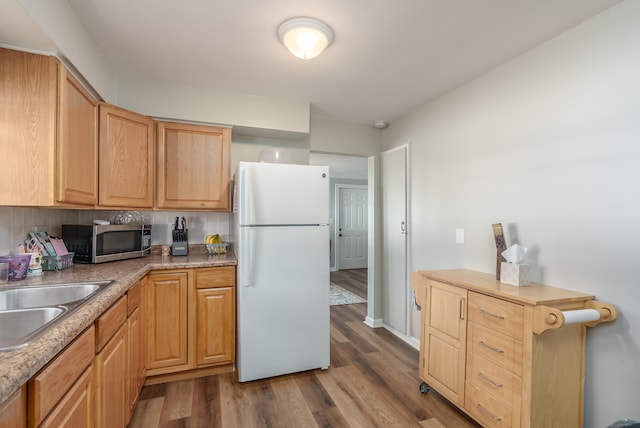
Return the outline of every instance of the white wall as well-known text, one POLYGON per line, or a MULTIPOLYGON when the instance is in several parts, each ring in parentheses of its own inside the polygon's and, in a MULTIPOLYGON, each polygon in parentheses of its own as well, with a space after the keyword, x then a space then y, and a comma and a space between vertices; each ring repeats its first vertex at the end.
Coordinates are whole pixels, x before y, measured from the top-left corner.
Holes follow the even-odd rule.
POLYGON ((116 76, 110 65, 98 47, 88 35, 82 24, 77 19, 75 13, 66 0, 49 0, 45 1, 33 0, 14 0, 20 3, 29 14, 38 24, 57 47, 57 51, 70 60, 81 74, 106 101, 113 103, 116 95, 116 76))
POLYGON ((347 123, 334 119, 318 115, 311 109, 311 125, 310 146, 311 150, 317 152, 334 153, 364 156, 371 156, 379 154, 382 142, 382 132, 371 126, 347 123))
POLYGON ((181 85, 119 78, 117 105, 146 115, 163 118, 203 122, 270 130, 284 131, 302 139, 309 133, 310 107, 308 102, 304 101, 255 96, 225 92, 186 85, 181 85))
POLYGON ((534 281, 593 294, 597 299, 614 304, 621 310, 618 321, 588 329, 585 390, 585 427, 604 427, 623 417, 640 420, 638 397, 640 372, 640 184, 640 2, 628 0, 468 84, 394 122, 384 133, 384 148, 411 142, 412 269, 465 268, 494 273, 495 253, 491 224, 502 221, 509 245, 516 237, 531 250, 534 281), (466 243, 455 245, 455 228, 465 228, 466 243))

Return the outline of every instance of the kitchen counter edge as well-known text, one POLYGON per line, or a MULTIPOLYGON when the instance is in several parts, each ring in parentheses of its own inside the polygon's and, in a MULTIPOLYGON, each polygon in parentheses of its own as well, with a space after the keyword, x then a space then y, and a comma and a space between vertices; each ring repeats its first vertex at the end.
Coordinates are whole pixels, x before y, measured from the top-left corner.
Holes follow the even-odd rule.
POLYGON ((46 332, 37 340, 20 349, 0 353, 0 405, 48 363, 107 309, 128 291, 128 289, 153 270, 186 269, 227 266, 235 266, 238 262, 233 254, 213 255, 203 253, 184 256, 153 256, 100 264, 77 264, 65 270, 50 272, 45 272, 42 276, 28 277, 18 283, 10 283, 11 286, 21 286, 113 280, 112 284, 91 298, 68 318, 46 332))

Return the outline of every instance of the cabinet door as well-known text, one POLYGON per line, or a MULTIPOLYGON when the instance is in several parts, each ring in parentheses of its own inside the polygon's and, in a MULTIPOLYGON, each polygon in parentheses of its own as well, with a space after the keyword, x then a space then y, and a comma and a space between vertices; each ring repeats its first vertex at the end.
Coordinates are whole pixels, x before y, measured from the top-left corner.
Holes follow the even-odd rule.
POLYGON ((157 122, 157 151, 158 155, 157 166, 157 204, 158 208, 197 209, 211 209, 223 211, 230 211, 229 173, 231 130, 227 128, 164 122, 157 122))
POLYGON ((65 428, 88 427, 94 427, 93 417, 94 417, 92 398, 93 398, 92 388, 93 386, 92 379, 93 366, 90 366, 81 376, 63 398, 39 427, 42 428, 65 428))
POLYGON ((423 328, 423 335, 422 340, 424 351, 421 360, 420 374, 423 379, 443 395, 456 404, 462 405, 464 401, 466 350, 466 318, 467 290, 447 284, 429 280, 427 288, 426 314, 426 324, 423 328))
POLYGON ((141 374, 140 365, 144 363, 141 360, 141 316, 141 308, 137 307, 130 315, 127 321, 128 335, 128 379, 127 383, 128 387, 128 405, 127 422, 132 412, 138 398, 139 393, 142 386, 140 376, 141 374))
POLYGON ((234 361, 235 343, 235 309, 234 288, 230 287, 202 289, 196 290, 196 365, 200 366, 234 361))
POLYGON ((150 375, 170 372, 182 368, 186 369, 188 361, 187 346, 188 342, 187 317, 188 278, 187 272, 178 272, 174 273, 154 273, 147 276, 148 309, 147 318, 148 326, 147 367, 150 375), (168 370, 154 370, 164 368, 168 370))
POLYGON ((97 205, 98 198, 98 103, 62 65, 59 67, 58 92, 58 114, 56 170, 57 179, 56 194, 56 202, 90 205, 97 205))
POLYGON ((0 405, 0 428, 23 428, 27 426, 27 416, 26 412, 27 404, 27 392, 26 385, 23 385, 20 389, 13 393, 5 402, 0 405))
POLYGON ((153 141, 153 121, 149 117, 110 105, 100 104, 100 163, 99 167, 100 175, 99 204, 103 206, 116 207, 149 208, 153 206, 153 197, 155 162, 155 155, 153 141))
POLYGON ((126 397, 127 361, 127 327, 125 322, 95 358, 96 384, 96 427, 126 427, 128 411, 128 405, 126 397))
POLYGON ((129 366, 128 373, 128 401, 129 409, 128 420, 131 417, 146 378, 146 320, 146 287, 147 281, 146 277, 128 291, 129 314, 127 322, 128 328, 128 362, 129 366))
POLYGON ((47 206, 53 204, 54 150, 56 125, 55 120, 55 110, 57 90, 56 85, 58 63, 55 58, 0 48, 0 154, 2 161, 0 172, 0 205, 47 206))

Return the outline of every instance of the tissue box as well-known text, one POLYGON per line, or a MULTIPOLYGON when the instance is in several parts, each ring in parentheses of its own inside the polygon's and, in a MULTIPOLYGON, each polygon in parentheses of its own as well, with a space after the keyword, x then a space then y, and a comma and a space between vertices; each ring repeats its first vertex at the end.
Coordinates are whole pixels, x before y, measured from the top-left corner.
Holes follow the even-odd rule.
POLYGON ((525 286, 529 285, 529 266, 525 264, 519 264, 503 262, 501 264, 501 271, 500 282, 507 284, 518 286, 525 286))

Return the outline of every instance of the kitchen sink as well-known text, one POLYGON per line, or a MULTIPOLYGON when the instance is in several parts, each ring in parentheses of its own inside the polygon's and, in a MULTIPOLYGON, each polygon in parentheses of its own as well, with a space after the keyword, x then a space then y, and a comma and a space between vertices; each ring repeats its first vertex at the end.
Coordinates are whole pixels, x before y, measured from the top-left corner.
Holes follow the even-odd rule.
POLYGON ((88 301, 91 296, 109 285, 113 281, 99 281, 101 282, 69 283, 34 286, 16 287, 0 289, 0 351, 8 351, 20 348, 27 345, 88 301))
POLYGON ((43 332, 47 325, 69 310, 65 308, 59 307, 49 307, 45 308, 38 308, 4 311, 0 311, 0 350, 13 350, 25 345, 31 340, 43 332))
POLYGON ((103 282, 79 283, 58 284, 42 286, 29 286, 20 288, 4 289, 0 289, 0 311, 34 308, 40 307, 53 306, 75 302, 85 299, 89 297, 112 281, 105 281, 103 282))

